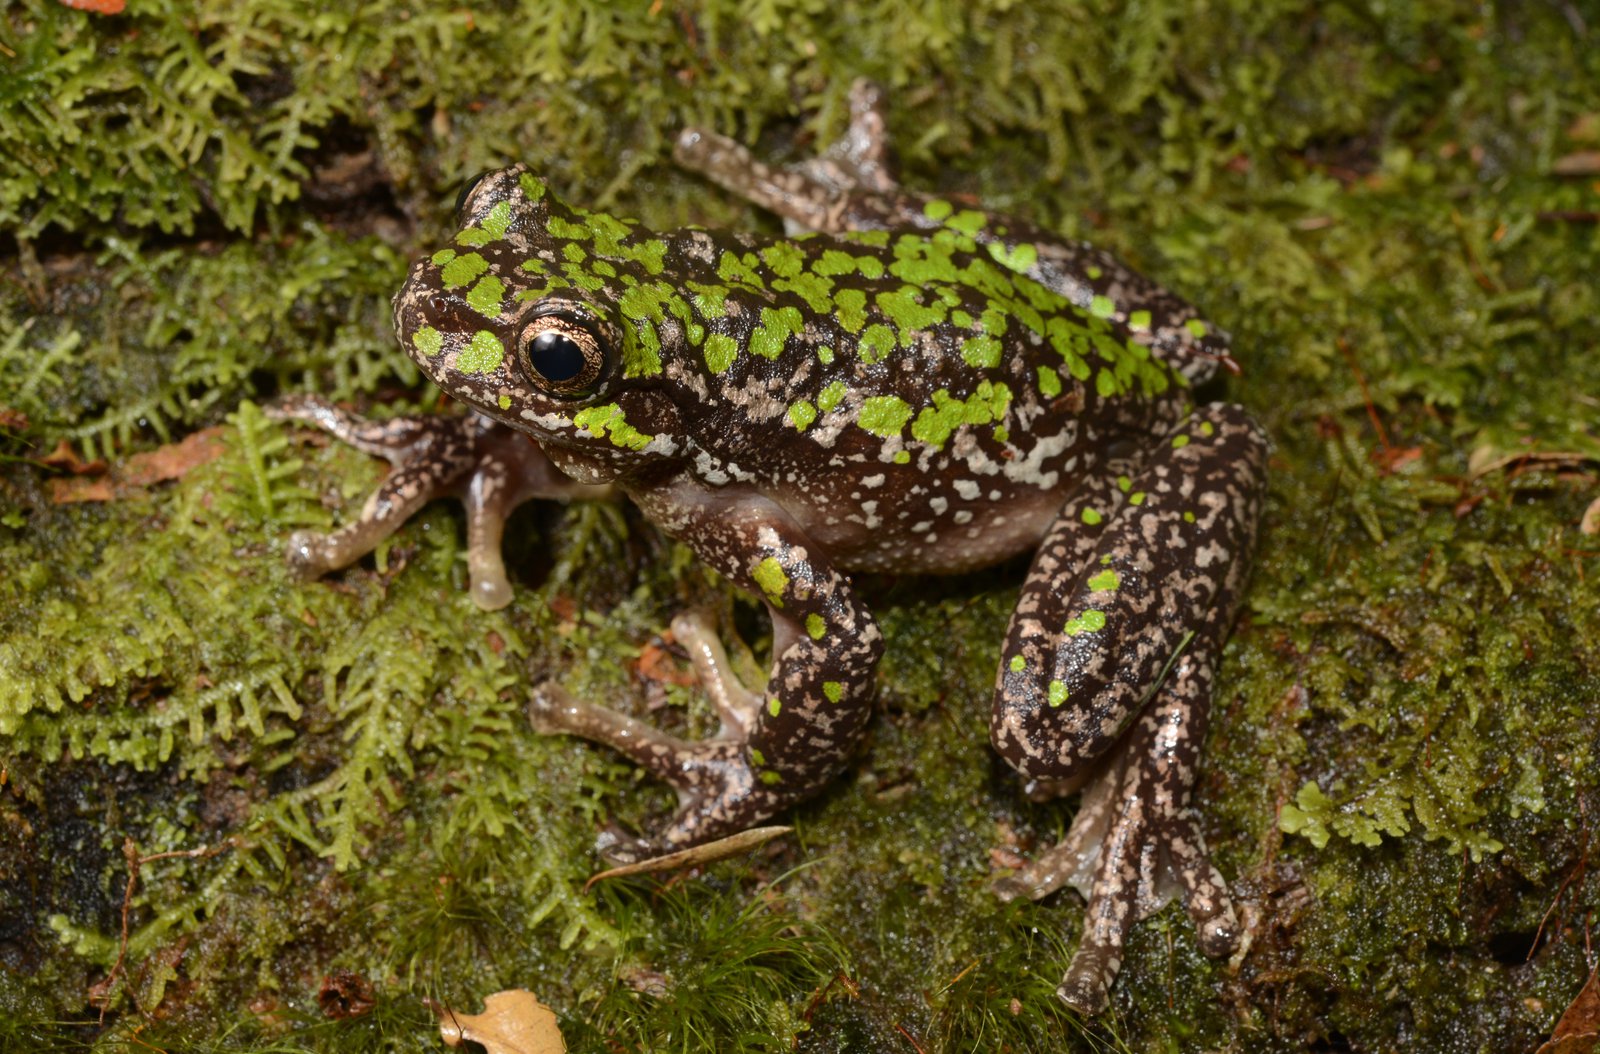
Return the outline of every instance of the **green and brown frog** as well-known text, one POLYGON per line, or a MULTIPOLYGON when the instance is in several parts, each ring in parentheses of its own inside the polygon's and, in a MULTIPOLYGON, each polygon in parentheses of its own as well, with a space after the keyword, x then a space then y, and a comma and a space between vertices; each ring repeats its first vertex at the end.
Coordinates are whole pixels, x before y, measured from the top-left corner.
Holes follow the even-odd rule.
POLYGON ((1070 883, 1088 898, 1085 933, 1059 994, 1085 1012, 1104 1006, 1128 929, 1180 890, 1208 954, 1228 954, 1241 935, 1224 881, 1209 861, 1190 799, 1218 662, 1253 551, 1266 473, 1266 436, 1238 405, 1192 405, 1191 389, 1228 360, 1225 337, 1179 298, 1105 254, 1015 219, 901 189, 889 174, 879 94, 859 85, 849 132, 820 159, 785 170, 763 166, 730 140, 692 129, 679 138, 677 159, 806 231, 783 237, 690 228, 665 233, 565 204, 525 165, 485 174, 464 191, 453 243, 415 264, 393 304, 400 345, 468 415, 365 422, 312 397, 284 404, 281 414, 310 420, 397 466, 356 522, 330 535, 296 535, 290 560, 310 576, 356 561, 431 497, 454 494, 467 503, 472 596, 487 609, 512 599, 498 547, 507 513, 527 498, 626 498, 725 577, 764 600, 774 628, 768 681, 750 689, 733 679, 712 629, 688 618, 676 625, 722 718, 718 735, 693 743, 545 684, 534 689, 529 714, 540 731, 572 733, 612 746, 676 788, 681 803, 671 819, 647 837, 607 835, 603 851, 615 861, 657 856, 740 831, 813 794, 844 768, 869 718, 882 633, 849 578, 854 571, 952 574, 1035 553, 1002 648, 989 729, 993 746, 1039 799, 1082 789, 1085 797, 1066 840, 999 885, 1001 895, 1039 897, 1070 883))

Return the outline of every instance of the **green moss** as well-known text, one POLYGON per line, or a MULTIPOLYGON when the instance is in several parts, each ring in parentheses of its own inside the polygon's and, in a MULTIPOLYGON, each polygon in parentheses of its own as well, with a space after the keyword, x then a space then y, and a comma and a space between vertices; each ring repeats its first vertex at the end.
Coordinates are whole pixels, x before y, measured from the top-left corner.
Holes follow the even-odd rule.
MULTIPOLYGON (((1599 488, 1591 462, 1518 459, 1533 452, 1595 456, 1600 298, 1593 181, 1553 175, 1556 158, 1600 147, 1600 51, 1562 5, 1417 4, 1362 9, 1279 0, 1243 7, 970 4, 853 14, 816 4, 700 5, 692 20, 653 5, 374 5, 317 12, 270 0, 213 11, 153 1, 108 18, 25 0, 0 15, 1 228, 10 232, 0 297, 0 1048, 414 1050, 432 1029, 418 994, 474 1008, 493 987, 528 984, 559 1008, 573 1049, 879 1049, 974 1050, 1349 1049, 1533 1049, 1584 978, 1583 922, 1600 903, 1587 832, 1599 810, 1591 709, 1600 691, 1597 546, 1576 525, 1599 488), (1013 210, 1122 254, 1231 332, 1243 376, 1200 392, 1251 406, 1276 442, 1265 539, 1219 686, 1197 799, 1216 860, 1264 920, 1237 972, 1205 960, 1175 906, 1135 928, 1109 1017, 1079 1023, 1050 994, 1079 935, 1077 897, 1003 907, 985 889, 998 844, 1033 851, 1061 836, 1071 806, 1028 804, 984 746, 988 699, 1024 561, 973 579, 863 583, 888 642, 870 748, 817 800, 794 811, 797 837, 683 883, 582 890, 597 827, 657 824, 671 796, 599 748, 526 731, 526 684, 546 676, 695 738, 716 732, 718 716, 696 690, 639 676, 633 665, 683 606, 711 607, 755 639, 766 625, 688 555, 614 507, 520 513, 509 536, 517 603, 488 617, 467 602, 459 514, 433 507, 363 565, 313 585, 290 582, 278 555, 290 530, 349 521, 380 472, 364 458, 267 422, 249 401, 309 388, 343 401, 437 405, 391 335, 388 302, 413 254, 442 237, 462 178, 519 157, 566 197, 660 226, 771 224, 665 165, 677 129, 698 121, 797 157, 843 128, 849 75, 859 70, 888 83, 905 185, 944 196, 935 218, 970 227, 1013 210), (117 462, 210 424, 224 427, 221 459, 103 505, 57 505, 42 458, 61 443, 117 462), (220 848, 145 864, 129 907, 129 953, 102 1032, 83 997, 117 959, 127 836, 146 854, 220 848), (355 1022, 319 1019, 315 988, 336 967, 374 979, 379 1009, 355 1022)), ((1064 373, 1117 391, 1155 382, 1125 349, 1060 339, 1064 373)), ((865 300, 837 260, 840 323, 865 329, 865 300)), ((860 408, 875 428, 917 427, 887 405, 860 408)), ((726 282, 755 281, 755 261, 723 256, 726 282)), ((817 395, 818 419, 842 406, 842 388, 817 395)), ((766 664, 735 654, 747 682, 761 684, 766 664)))

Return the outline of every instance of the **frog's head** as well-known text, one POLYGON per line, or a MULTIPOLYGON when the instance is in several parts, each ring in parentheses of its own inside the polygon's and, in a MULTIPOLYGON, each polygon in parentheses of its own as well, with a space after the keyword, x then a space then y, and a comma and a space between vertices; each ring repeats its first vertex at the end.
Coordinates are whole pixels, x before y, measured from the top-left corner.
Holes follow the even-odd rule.
POLYGON ((480 176, 461 192, 455 244, 417 262, 393 303, 396 331, 402 347, 445 392, 485 414, 555 446, 611 465, 629 464, 673 453, 676 418, 671 402, 655 390, 660 371, 657 338, 648 318, 628 318, 624 309, 662 268, 663 245, 657 237, 635 223, 571 208, 554 198, 542 181, 520 165, 480 176))

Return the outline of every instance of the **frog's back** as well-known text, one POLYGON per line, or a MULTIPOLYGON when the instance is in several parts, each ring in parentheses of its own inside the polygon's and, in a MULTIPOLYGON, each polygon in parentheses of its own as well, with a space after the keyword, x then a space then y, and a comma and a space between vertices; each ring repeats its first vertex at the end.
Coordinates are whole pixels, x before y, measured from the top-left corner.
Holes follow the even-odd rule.
POLYGON ((661 277, 686 295, 687 321, 666 310, 653 337, 677 349, 661 356, 661 380, 671 388, 697 461, 690 470, 709 485, 748 484, 773 495, 853 566, 953 570, 988 563, 1030 546, 1076 482, 1117 446, 1118 436, 1142 436, 1183 403, 1182 382, 1116 321, 1083 309, 1002 264, 955 232, 873 232, 778 241, 694 231, 679 235, 692 243, 675 257, 696 261, 695 272, 661 277), (941 529, 961 542, 930 553, 941 529))

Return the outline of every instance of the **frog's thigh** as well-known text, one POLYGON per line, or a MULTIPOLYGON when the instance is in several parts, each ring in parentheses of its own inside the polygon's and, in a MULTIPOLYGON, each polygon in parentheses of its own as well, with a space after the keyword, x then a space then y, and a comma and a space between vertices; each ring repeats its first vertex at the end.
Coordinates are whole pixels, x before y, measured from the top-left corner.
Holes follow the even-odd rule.
POLYGON ((1237 406, 1213 405, 1198 409, 1163 438, 1135 478, 1118 480, 1118 507, 1096 507, 1094 494, 1070 500, 1037 557, 1009 629, 998 676, 991 722, 991 741, 1005 760, 1030 780, 1068 786, 1115 742, 1155 689, 1166 666, 1212 624, 1228 625, 1254 542, 1264 476, 1266 441, 1258 426, 1237 406), (1079 565, 1073 544, 1080 546, 1099 529, 1090 557, 1079 565))

